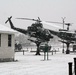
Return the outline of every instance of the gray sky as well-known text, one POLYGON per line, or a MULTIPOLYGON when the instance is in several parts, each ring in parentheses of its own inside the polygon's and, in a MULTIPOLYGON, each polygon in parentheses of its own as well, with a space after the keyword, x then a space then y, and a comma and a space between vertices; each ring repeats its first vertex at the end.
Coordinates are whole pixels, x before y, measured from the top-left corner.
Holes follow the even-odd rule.
MULTIPOLYGON (((42 18, 41 19, 41 20, 46 21, 53 21, 62 22, 62 18, 60 17, 66 17, 65 22, 69 22, 74 24, 69 28, 73 30, 74 29, 76 29, 76 25, 75 27, 76 23, 76 0, 0 0, 0 23, 5 25, 5 23, 4 23, 7 19, 9 16, 13 16, 12 20, 14 24, 16 27, 20 27, 25 29, 25 28, 33 23, 32 21, 20 20, 15 19, 15 18, 20 17, 30 18, 34 18, 36 19, 38 17, 42 18)), ((9 26, 9 23, 7 23, 6 26, 9 26)), ((51 26, 50 27, 51 29, 51 26)))

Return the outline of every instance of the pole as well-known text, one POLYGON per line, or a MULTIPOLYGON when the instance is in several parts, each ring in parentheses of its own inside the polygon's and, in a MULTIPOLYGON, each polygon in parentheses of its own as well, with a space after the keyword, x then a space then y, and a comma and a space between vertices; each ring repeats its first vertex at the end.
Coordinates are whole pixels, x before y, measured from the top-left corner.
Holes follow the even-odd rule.
POLYGON ((52 56, 53 54, 53 49, 52 51, 52 56))
POLYGON ((46 60, 46 52, 44 52, 44 60, 46 60))
POLYGON ((55 53, 56 55, 56 51, 55 49, 55 53))
MULTIPOLYGON (((62 17, 63 23, 63 29, 64 31, 64 27, 65 21, 63 20, 67 17, 62 17)), ((64 38, 63 41, 63 48, 62 53, 64 53, 64 38)))
POLYGON ((23 56, 24 54, 24 49, 23 51, 23 56))
POLYGON ((76 58, 74 58, 74 69, 75 75, 76 75, 76 58))
POLYGON ((68 63, 69 67, 69 75, 72 75, 72 62, 70 62, 68 63))
POLYGON ((48 59, 48 50, 47 52, 47 61, 48 59))

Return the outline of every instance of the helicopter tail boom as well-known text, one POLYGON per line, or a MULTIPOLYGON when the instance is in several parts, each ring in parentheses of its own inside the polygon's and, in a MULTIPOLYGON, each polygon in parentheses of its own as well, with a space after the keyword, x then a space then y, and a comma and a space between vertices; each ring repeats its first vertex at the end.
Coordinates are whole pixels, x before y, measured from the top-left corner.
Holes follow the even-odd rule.
POLYGON ((24 34, 27 34, 27 30, 19 28, 14 27, 14 26, 11 20, 12 16, 10 17, 9 17, 7 21, 5 23, 9 22, 12 29, 20 32, 24 34))

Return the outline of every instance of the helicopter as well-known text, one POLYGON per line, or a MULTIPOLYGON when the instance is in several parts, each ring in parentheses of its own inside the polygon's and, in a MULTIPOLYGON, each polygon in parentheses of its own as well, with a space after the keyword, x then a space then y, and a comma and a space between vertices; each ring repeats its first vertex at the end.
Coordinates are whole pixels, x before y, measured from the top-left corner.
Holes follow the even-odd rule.
MULTIPOLYGON (((16 28, 13 24, 11 20, 12 16, 10 17, 9 17, 7 21, 5 23, 9 22, 12 29, 13 29, 22 33, 26 35, 29 35, 31 37, 35 37, 37 39, 35 40, 27 39, 29 40, 30 40, 30 41, 35 43, 37 47, 37 50, 36 55, 40 55, 40 52, 39 47, 42 42, 46 42, 51 41, 49 40, 53 38, 54 37, 50 34, 49 30, 48 30, 44 28, 43 29, 43 24, 41 22, 40 18, 38 17, 37 21, 36 19, 32 19, 26 18, 26 20, 32 20, 37 22, 33 23, 30 27, 29 25, 27 29, 16 28)), ((24 19, 22 18, 16 18, 19 19, 24 19)))
MULTIPOLYGON (((71 24, 73 23, 64 23, 64 21, 63 19, 63 23, 59 22, 47 21, 45 22, 52 23, 63 24, 63 29, 59 29, 59 31, 55 31, 50 29, 51 30, 48 29, 51 35, 52 34, 58 36, 61 40, 58 41, 61 42, 64 44, 65 42, 67 49, 66 50, 66 54, 69 54, 70 52, 69 47, 72 42, 72 44, 75 43, 76 39, 76 32, 73 32, 69 31, 69 26, 73 25, 71 24), (68 26, 67 27, 67 29, 64 29, 64 25, 68 26)), ((18 18, 16 19, 20 19, 27 20, 25 19, 29 20, 31 19, 23 18, 18 18)), ((37 18, 39 18, 39 22, 45 23, 41 21, 39 17, 37 18)), ((64 52, 64 47, 63 49, 63 54, 64 52)), ((35 21, 37 20, 32 19, 35 21)))
POLYGON ((49 30, 51 33, 52 34, 57 36, 62 39, 58 41, 63 43, 63 54, 64 52, 64 44, 66 44, 67 49, 66 50, 66 54, 69 54, 70 52, 69 48, 70 44, 72 44, 76 42, 76 31, 74 32, 69 31, 69 26, 72 24, 68 23, 64 23, 67 25, 67 29, 59 29, 59 31, 49 30))
MULTIPOLYGON (((68 48, 69 48, 70 43, 72 43, 73 42, 76 41, 76 37, 75 36, 76 36, 76 34, 74 32, 69 32, 69 27, 71 24, 70 23, 65 23, 65 25, 67 25, 67 29, 66 30, 65 29, 61 29, 59 31, 55 31, 56 30, 46 29, 43 27, 42 21, 40 20, 39 16, 38 19, 30 19, 30 18, 16 18, 16 19, 22 19, 22 20, 32 20, 32 21, 35 21, 36 22, 31 25, 31 26, 28 26, 27 30, 24 29, 21 29, 21 28, 16 28, 16 27, 15 28, 11 20, 12 16, 10 18, 8 18, 8 20, 5 23, 7 23, 9 21, 10 25, 12 29, 16 30, 24 34, 28 34, 30 37, 35 37, 36 38, 36 41, 35 40, 31 40, 29 39, 31 41, 37 44, 36 44, 39 49, 39 46, 40 46, 41 42, 45 42, 46 40, 47 42, 50 40, 50 38, 53 38, 53 36, 51 34, 58 36, 59 38, 61 38, 61 41, 60 42, 65 43, 67 46, 66 54, 69 54, 69 51, 68 48), (62 41, 62 40, 65 40, 65 41, 62 41), (65 42, 66 41, 66 42, 65 42), (69 43, 69 44, 68 43, 69 43)), ((51 22, 51 23, 60 23, 60 24, 64 24, 59 22, 51 22)), ((40 55, 39 51, 36 54, 39 54, 40 55)))

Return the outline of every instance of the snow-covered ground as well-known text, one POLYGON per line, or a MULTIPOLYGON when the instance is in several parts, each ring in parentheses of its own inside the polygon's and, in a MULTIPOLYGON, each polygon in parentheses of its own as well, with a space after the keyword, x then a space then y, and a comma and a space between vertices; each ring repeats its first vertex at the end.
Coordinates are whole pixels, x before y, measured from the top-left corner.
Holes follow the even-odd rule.
POLYGON ((19 60, 15 62, 1 62, 0 65, 0 75, 68 75, 68 62, 73 62, 74 60, 72 59, 76 57, 76 54, 74 53, 69 54, 65 55, 67 54, 62 54, 61 52, 57 52, 56 55, 54 52, 53 56, 50 51, 49 56, 49 60, 47 61, 48 60, 42 61, 44 60, 44 56, 42 52, 41 51, 41 55, 39 56, 35 56, 35 52, 25 52, 24 56, 22 52, 16 52, 15 55, 15 60, 19 60))

